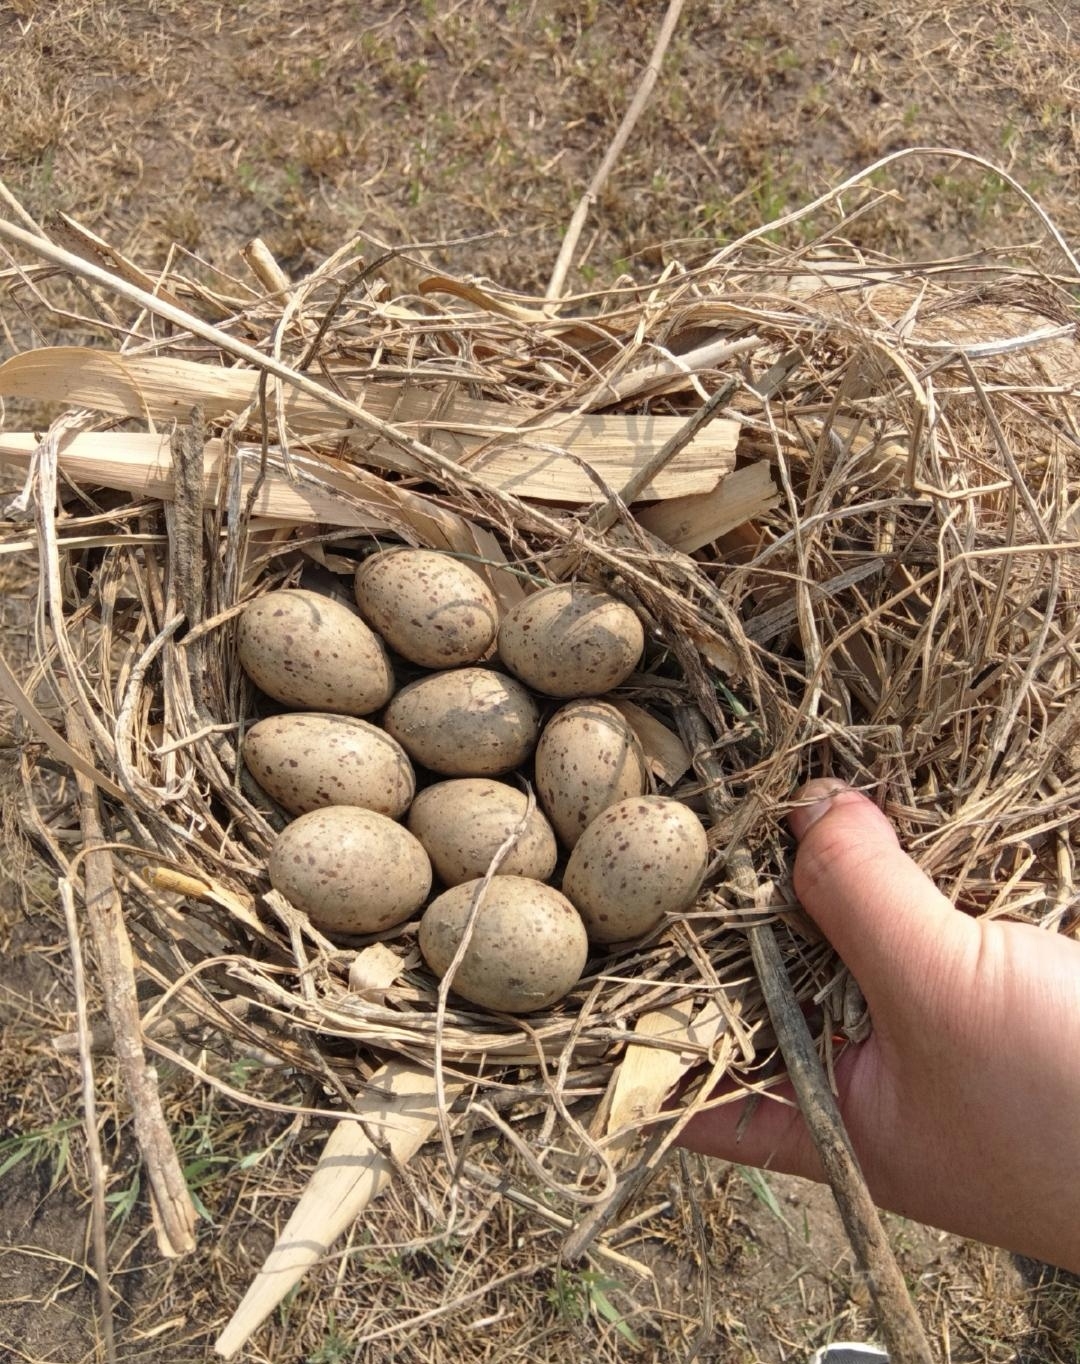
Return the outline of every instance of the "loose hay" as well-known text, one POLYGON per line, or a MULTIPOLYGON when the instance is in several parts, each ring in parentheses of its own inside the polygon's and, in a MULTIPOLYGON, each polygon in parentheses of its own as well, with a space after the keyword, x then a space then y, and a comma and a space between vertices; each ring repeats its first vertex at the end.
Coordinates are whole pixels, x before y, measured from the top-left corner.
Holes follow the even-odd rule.
MULTIPOLYGON (((305 281, 265 295, 250 282, 170 268, 155 288, 190 317, 187 332, 147 312, 103 327, 105 349, 29 348, 0 366, 0 396, 77 405, 42 437, 0 431, 0 458, 30 471, 1 547, 39 553, 35 670, 20 688, 7 668, 3 685, 23 724, 25 821, 61 874, 78 876, 74 790, 56 760, 96 783, 114 880, 142 972, 159 990, 147 1013, 148 1046, 242 1100, 224 1078, 163 1040, 169 1015, 202 1018, 224 1038, 313 1076, 335 1115, 383 1064, 404 1059, 436 1076, 440 1135, 450 1167, 467 1179, 471 1133, 497 1129, 541 1187, 555 1216, 573 1220, 655 1166, 679 1123, 724 1073, 742 1087, 775 1085, 774 1044, 742 930, 755 916, 775 922, 798 1000, 808 1008, 823 1052, 864 1025, 846 975, 792 902, 782 814, 801 779, 833 772, 880 801, 920 864, 969 912, 1026 918, 1054 931, 1075 926, 1071 827, 1080 790, 1078 576, 1068 551, 1080 548, 1080 377, 1073 276, 987 259, 905 265, 856 257, 839 236, 816 254, 790 258, 750 245, 690 269, 673 263, 649 290, 610 289, 553 309, 479 282, 433 275, 407 256, 365 260, 352 242, 305 281), (411 927, 391 936, 402 963, 376 990, 349 989, 355 949, 329 943, 267 889, 265 853, 280 820, 237 766, 238 738, 252 699, 236 665, 230 624, 239 605, 261 591, 348 571, 372 536, 450 550, 497 574, 505 603, 536 582, 573 576, 599 582, 635 604, 650 627, 648 662, 619 696, 639 716, 660 784, 704 812, 705 771, 721 771, 724 817, 710 829, 715 874, 697 906, 626 952, 594 957, 577 991, 548 1014, 511 1020, 458 1008, 419 965, 411 927), (619 493, 725 380, 733 385, 723 419, 653 474, 633 512, 619 493), (714 741, 687 775, 676 736, 690 708, 705 718, 714 741), (760 881, 753 905, 724 881, 727 852, 748 847, 760 881), (698 1077, 647 1147, 637 1133, 687 1070, 698 1077), (245 347, 272 358, 276 375, 233 363, 245 347)), ((3 275, 9 304, 64 336, 97 323, 65 314, 46 268, 23 263, 3 275)))

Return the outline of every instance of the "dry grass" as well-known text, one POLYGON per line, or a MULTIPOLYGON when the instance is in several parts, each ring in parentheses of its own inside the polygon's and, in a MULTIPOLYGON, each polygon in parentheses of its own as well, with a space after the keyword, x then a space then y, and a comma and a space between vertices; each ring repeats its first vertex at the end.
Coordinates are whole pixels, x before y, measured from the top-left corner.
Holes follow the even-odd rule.
MULTIPOLYGON (((300 274, 360 224, 384 239, 436 240, 494 230, 502 235, 424 256, 522 288, 542 286, 571 207, 619 117, 656 17, 648 5, 364 5, 329 5, 301 24, 275 6, 65 4, 9 9, 0 22, 21 58, 0 76, 7 174, 36 213, 67 209, 149 266, 175 241, 239 275, 235 245, 257 231, 300 274)), ((724 755, 774 812, 804 764, 832 765, 890 793, 891 809, 929 867, 984 908, 1052 914, 1047 875, 1065 900, 1070 870, 1045 824, 1044 753, 1026 743, 1067 701, 1071 626, 1037 636, 1050 596, 1072 599, 1068 565, 1049 553, 1024 559, 1001 612, 1002 564, 971 555, 971 534, 995 549, 1033 514, 1002 491, 964 500, 947 530, 919 528, 920 504, 886 506, 855 527, 855 548, 815 531, 785 563, 782 546, 748 568, 732 546, 730 595, 744 621, 789 598, 792 577, 834 581, 833 597, 803 602, 822 630, 816 646, 834 670, 817 713, 800 714, 802 680, 785 648, 801 623, 778 615, 754 651, 792 757, 763 766, 736 711, 724 755), (837 582, 900 537, 931 582, 888 594, 884 576, 837 582), (935 690, 922 669, 925 611, 959 598, 935 690), (974 751, 969 790, 990 792, 990 822, 975 822, 940 779, 974 751), (865 618, 875 621, 877 658, 857 657, 846 631, 865 618), (1000 784, 987 737, 1020 759, 1011 786, 1000 784), (1020 702, 1009 726, 997 717, 1007 696, 1020 702), (969 693, 973 704, 955 713, 949 687, 969 693), (905 731, 904 717, 922 708, 925 722, 905 731), (943 742, 937 720, 957 719, 943 742)), ((769 4, 691 6, 662 84, 582 243, 577 280, 654 279, 663 264, 760 225, 879 154, 907 142, 959 142, 1010 166, 1075 239, 1078 235, 1076 42, 1051 6, 910 6, 880 19, 833 4, 800 5, 798 24, 769 4)), ((851 1300, 843 1251, 820 1204, 787 1228, 738 1175, 694 1170, 690 1194, 670 1164, 627 1216, 644 1220, 615 1244, 656 1267, 660 1289, 595 1259, 587 1272, 620 1280, 607 1294, 643 1344, 639 1350, 597 1307, 596 1280, 554 1272, 559 1236, 538 1218, 467 1185, 450 1194, 437 1156, 364 1223, 363 1233, 269 1324, 253 1356, 326 1364, 353 1358, 683 1357, 711 1308, 715 1324, 700 1357, 728 1361, 795 1358, 825 1337, 866 1333, 866 1304, 851 1300), (457 1300, 460 1307, 416 1330, 416 1315, 457 1300)), ((246 1106, 165 1067, 168 1114, 193 1188, 211 1215, 197 1259, 170 1266, 157 1260, 141 1194, 128 1213, 134 1141, 106 1057, 98 1062, 115 1222, 111 1234, 125 1352, 141 1359, 198 1359, 260 1259, 316 1155, 323 1130, 246 1106)), ((79 1147, 61 1128, 78 1113, 74 1068, 45 1049, 42 1038, 67 1026, 67 970, 47 904, 48 880, 9 862, 6 887, 29 887, 5 919, 8 957, 26 953, 28 977, 11 976, 7 991, 47 1003, 4 1011, 3 1140, 41 1139, 6 1178, 16 1280, 0 1307, 0 1341, 18 1359, 93 1358, 80 1217, 87 1184, 79 1147)), ((1076 1362, 1076 1286, 1054 1277, 1025 1289, 1003 1257, 893 1228, 943 1358, 1076 1362)), ((890 172, 891 197, 844 223, 849 241, 904 257, 991 242, 1016 247, 1035 232, 996 177, 976 167, 907 163, 890 172)), ((879 492, 876 471, 842 430, 830 478, 822 406, 856 355, 866 313, 829 326, 784 400, 763 416, 744 390, 736 401, 753 430, 748 448, 789 466, 812 515, 879 492)), ((946 408, 931 477, 952 478, 990 391, 1010 448, 1027 439, 1032 375, 1007 357, 929 379, 946 408), (1002 379, 1017 391, 998 406, 1002 379)), ((324 1108, 330 1097, 303 1059, 284 1075, 219 1032, 196 1031, 181 1044, 205 1075, 268 1102, 324 1108)), ((886 382, 886 405, 852 394, 853 411, 884 452, 913 428, 919 404, 886 382)), ((1060 527, 1067 490, 1047 426, 1035 512, 1060 527)), ((1034 299, 1008 266, 981 279, 994 310, 1034 299)), ((813 336, 821 300, 767 333, 773 351, 813 336)), ((759 274, 729 282, 757 307, 787 266, 763 254, 759 274)), ((944 275, 919 305, 926 325, 951 314, 963 293, 944 275)), ((777 247, 799 247, 836 219, 818 214, 770 233, 777 247)), ((1049 282, 1037 301, 1052 314, 1071 305, 1049 282)), ((1052 820, 1071 826, 1069 773, 1052 820)), ((348 1046, 330 1053, 336 1075, 349 1075, 348 1046)), ((49 339, 79 335, 68 320, 48 324, 49 339)), ((182 264, 200 285, 216 280, 203 263, 182 264)), ((1039 419, 1051 423, 1056 398, 1041 393, 1039 419)), ((477 1163, 503 1164, 477 1136, 477 1163)), ((545 1197, 516 1167, 515 1186, 545 1197)), ((61 847, 79 835, 60 818, 61 847)), ((416 275, 392 266, 399 288, 416 275)))

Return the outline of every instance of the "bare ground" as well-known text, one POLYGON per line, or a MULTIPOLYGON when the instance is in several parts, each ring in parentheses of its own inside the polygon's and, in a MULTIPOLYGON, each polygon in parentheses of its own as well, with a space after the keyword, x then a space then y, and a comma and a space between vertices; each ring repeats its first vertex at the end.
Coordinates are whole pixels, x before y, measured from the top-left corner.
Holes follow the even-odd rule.
MULTIPOLYGON (((0 10, 1 176, 36 217, 67 211, 151 269, 174 243, 218 268, 240 272, 239 246, 257 234, 297 274, 359 230, 386 242, 467 242, 430 248, 431 260, 524 289, 544 288, 568 217, 628 102, 662 7, 648 3, 337 0, 299 8, 263 0, 225 5, 196 0, 17 0, 0 10)), ((699 255, 835 185, 876 158, 907 146, 945 144, 977 152, 1016 175, 1075 241, 1080 240, 1080 47, 1066 6, 901 2, 887 9, 843 0, 689 4, 654 99, 583 234, 572 282, 653 276, 669 258, 699 255)), ((683 1358, 695 1344, 703 1361, 802 1360, 822 1340, 865 1335, 871 1320, 827 1194, 797 1181, 676 1161, 641 1198, 639 1225, 617 1248, 652 1269, 653 1279, 598 1260, 583 1274, 556 1270, 557 1236, 522 1211, 471 1198, 454 1209, 433 1159, 412 1189, 391 1197, 261 1331, 248 1358, 312 1364, 391 1359, 683 1358)), ((50 1039, 71 1027, 70 958, 48 879, 11 837, 0 887, 0 1206, 0 1359, 64 1363, 102 1358, 86 1229, 88 1189, 75 1062, 55 1055, 50 1039)), ((318 1150, 323 1133, 281 1114, 231 1104, 176 1074, 163 1074, 171 1123, 204 1213, 197 1256, 175 1264, 159 1260, 133 1158, 133 1137, 107 1059, 97 1071, 110 1200, 110 1267, 121 1360, 201 1360, 271 1241, 318 1150)), ((1064 1277, 891 1218, 890 1231, 942 1360, 1045 1363, 1080 1360, 1076 1287, 1064 1277)), ((1033 236, 1034 220, 992 172, 931 157, 905 160, 874 178, 886 197, 856 223, 857 245, 907 256, 1007 247, 1033 236)), ((234 1055, 208 1061, 264 1101, 296 1102, 299 1083, 234 1055)), ((785 245, 806 242, 831 220, 828 209, 788 230, 785 245)), ((26 629, 15 580, 5 584, 5 629, 26 629)))
MULTIPOLYGON (((659 7, 644 3, 463 3, 336 0, 299 11, 270 0, 224 5, 197 0, 66 0, 50 5, 23 0, 0 13, 7 60, 0 95, 6 133, 4 174, 34 213, 65 209, 149 264, 175 243, 233 267, 242 241, 260 233, 287 267, 301 271, 359 229, 398 243, 495 234, 454 252, 457 267, 523 288, 543 286, 569 215, 626 107, 654 33, 659 7)), ((1076 222, 1080 171, 1079 54, 1066 7, 1049 4, 935 4, 912 0, 887 8, 844 0, 713 2, 690 3, 666 60, 661 85, 597 207, 576 262, 581 282, 631 268, 647 278, 670 252, 697 253, 799 205, 889 152, 916 145, 952 145, 980 154, 1017 176, 1070 231, 1076 222)), ((901 254, 1006 244, 1032 229, 1017 219, 1018 202, 991 173, 928 158, 883 174, 879 182, 899 194, 857 225, 865 245, 901 254)))

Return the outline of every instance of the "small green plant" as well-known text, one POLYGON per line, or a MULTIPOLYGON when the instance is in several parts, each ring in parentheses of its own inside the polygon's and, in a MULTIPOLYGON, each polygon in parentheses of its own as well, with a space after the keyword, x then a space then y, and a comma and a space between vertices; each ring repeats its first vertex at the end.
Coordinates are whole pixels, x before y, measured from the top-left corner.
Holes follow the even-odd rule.
POLYGON ((563 40, 563 27, 561 19, 557 16, 549 14, 542 19, 540 26, 541 34, 550 47, 561 47, 563 40))
POLYGON ((748 1167, 736 1166, 738 1172, 753 1194, 774 1217, 790 1229, 790 1223, 785 1216, 765 1175, 762 1171, 748 1167))
POLYGON ((801 110, 809 116, 823 113, 829 108, 829 99, 827 87, 824 82, 816 81, 811 83, 801 98, 801 110))
POLYGON ((400 95, 408 104, 419 105, 422 88, 428 77, 429 69, 427 61, 423 58, 416 58, 409 61, 400 61, 392 71, 387 69, 386 75, 394 81, 400 95))
POLYGON ((141 1186, 140 1176, 137 1170, 126 1188, 114 1191, 106 1195, 105 1201, 110 1210, 108 1217, 109 1224, 118 1223, 122 1226, 136 1206, 141 1186))
POLYGON ((228 1083, 235 1088, 246 1089, 251 1079, 265 1069, 264 1063, 255 1057, 241 1056, 229 1060, 225 1070, 225 1077, 228 1083))
MULTIPOLYGON (((789 207, 789 185, 787 176, 776 176, 770 156, 764 156, 760 177, 753 188, 751 196, 761 223, 770 223, 784 215, 789 207)), ((764 234, 766 239, 772 241, 779 241, 781 234, 777 229, 764 234)))
POLYGON ((259 198, 264 194, 265 186, 255 165, 247 160, 241 160, 237 168, 237 177, 241 185, 246 192, 254 197, 259 198))
POLYGON ((985 172, 978 182, 974 198, 974 208, 979 221, 998 214, 1002 201, 1010 192, 1004 181, 993 172, 985 172))
POLYGON ((28 1163, 31 1169, 47 1162, 51 1167, 50 1193, 56 1188, 67 1172, 70 1159, 70 1132, 81 1125, 78 1118, 59 1121, 37 1131, 17 1134, 0 1141, 0 1178, 18 1166, 28 1163))
POLYGON ((800 69, 802 65, 802 60, 799 54, 792 48, 788 46, 782 46, 775 53, 775 62, 776 70, 780 73, 786 73, 800 69))
POLYGON ((736 719, 741 720, 747 718, 751 712, 743 702, 721 681, 715 680, 715 688, 722 697, 736 719))
POLYGON ((342 1364, 346 1359, 351 1357, 351 1347, 348 1338, 338 1329, 334 1312, 330 1308, 327 1313, 326 1334, 323 1342, 308 1355, 305 1364, 342 1364))
POLYGON ((215 1126, 214 1114, 209 1110, 198 1114, 176 1133, 176 1148, 182 1162, 182 1173, 193 1203, 199 1215, 212 1226, 216 1224, 201 1194, 228 1172, 239 1167, 234 1155, 219 1154, 214 1148, 215 1126))
POLYGON ((1039 125, 1044 129, 1056 128, 1062 124, 1066 116, 1066 106, 1063 100, 1055 97, 1042 102, 1038 110, 1039 125))
POLYGON ((592 1316, 612 1326, 633 1348, 641 1348, 641 1341, 625 1316, 611 1300, 608 1294, 623 1287, 618 1281, 592 1270, 572 1271, 559 1267, 555 1270, 555 1282, 547 1292, 547 1299, 562 1318, 587 1323, 592 1316))

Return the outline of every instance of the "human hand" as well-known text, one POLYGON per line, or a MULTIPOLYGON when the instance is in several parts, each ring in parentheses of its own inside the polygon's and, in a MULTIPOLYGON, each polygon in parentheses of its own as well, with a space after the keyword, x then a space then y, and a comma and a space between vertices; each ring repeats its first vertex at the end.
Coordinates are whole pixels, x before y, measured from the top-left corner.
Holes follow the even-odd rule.
MULTIPOLYGON (((880 1205, 910 1218, 1080 1272, 1080 943, 1026 924, 974 919, 957 910, 903 851, 887 818, 867 798, 835 781, 817 779, 805 787, 789 821, 799 841, 794 874, 795 893, 860 983, 874 1027, 867 1041, 847 1049, 836 1062, 840 1110, 873 1197, 880 1205)), ((722 1158, 824 1180, 821 1164, 787 1085, 761 1100, 739 1141, 735 1132, 746 1105, 737 1101, 698 1114, 680 1138, 687 1147, 722 1158)))

